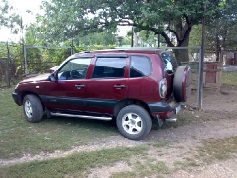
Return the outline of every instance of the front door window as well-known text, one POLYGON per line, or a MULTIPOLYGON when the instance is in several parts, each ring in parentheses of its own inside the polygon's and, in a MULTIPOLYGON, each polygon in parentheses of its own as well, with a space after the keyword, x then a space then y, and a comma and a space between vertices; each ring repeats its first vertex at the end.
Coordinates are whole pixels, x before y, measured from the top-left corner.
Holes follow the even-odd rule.
POLYGON ((89 58, 85 58, 83 59, 74 59, 70 61, 61 68, 58 72, 58 80, 71 80, 84 79, 86 78, 87 70, 89 66, 91 59, 89 58))

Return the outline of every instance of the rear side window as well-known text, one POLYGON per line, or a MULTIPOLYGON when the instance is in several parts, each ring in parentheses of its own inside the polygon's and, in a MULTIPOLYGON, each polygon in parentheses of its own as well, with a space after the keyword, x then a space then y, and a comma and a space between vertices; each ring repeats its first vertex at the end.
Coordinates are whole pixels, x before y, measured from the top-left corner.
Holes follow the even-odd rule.
POLYGON ((151 69, 151 64, 150 59, 144 56, 131 56, 130 71, 130 78, 145 77, 150 75, 151 73, 152 67, 151 69))
POLYGON ((126 63, 126 58, 113 58, 109 57, 111 58, 97 58, 93 73, 92 78, 123 78, 125 73, 126 63))

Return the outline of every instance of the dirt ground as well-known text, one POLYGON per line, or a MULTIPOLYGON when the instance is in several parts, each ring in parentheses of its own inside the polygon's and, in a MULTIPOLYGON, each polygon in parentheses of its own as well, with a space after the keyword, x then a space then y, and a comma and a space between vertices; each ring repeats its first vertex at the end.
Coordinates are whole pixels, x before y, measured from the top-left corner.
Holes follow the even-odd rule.
MULTIPOLYGON (((149 156, 154 158, 158 161, 163 161, 168 167, 173 168, 176 162, 182 162, 188 158, 194 159, 197 162, 201 161, 196 156, 196 149, 202 146, 202 141, 210 139, 210 140, 223 139, 237 136, 237 87, 224 85, 218 90, 205 89, 203 93, 203 109, 199 111, 195 109, 197 105, 197 96, 195 90, 192 94, 187 108, 184 112, 188 114, 192 114, 195 121, 195 123, 188 124, 183 126, 179 126, 175 128, 172 127, 158 130, 153 130, 143 142, 156 142, 165 141, 171 143, 170 149, 164 148, 158 151, 160 152, 149 150, 149 156)), ((173 178, 237 178, 237 158, 236 155, 232 158, 224 161, 215 161, 211 164, 199 164, 202 166, 197 166, 186 169, 179 169, 179 170, 167 175, 162 175, 162 177, 173 178)), ((112 172, 131 171, 128 165, 121 163, 119 163, 113 167, 105 167, 101 169, 94 169, 88 177, 110 177, 112 172)), ((125 140, 120 138, 117 142, 123 141, 125 140)), ((128 143, 138 144, 128 140, 128 143)), ((152 177, 157 177, 157 175, 153 175, 152 177)), ((116 137, 112 140, 115 141, 116 137)))
MULTIPOLYGON (((192 96, 185 111, 188 114, 193 116, 194 122, 175 127, 168 127, 164 129, 153 129, 149 135, 143 141, 133 141, 126 139, 121 136, 115 136, 103 139, 104 140, 97 140, 88 145, 77 147, 67 151, 57 151, 54 153, 43 153, 33 156, 27 156, 11 160, 0 160, 0 165, 7 165, 15 163, 21 163, 36 160, 43 160, 58 157, 62 157, 83 151, 88 151, 97 150, 105 148, 113 148, 119 146, 126 146, 131 147, 151 142, 159 142, 164 141, 169 143, 169 149, 161 147, 158 155, 157 150, 149 149, 149 156, 155 159, 155 160, 164 162, 169 168, 173 168, 176 162, 184 162, 184 159, 191 158, 198 162, 200 161, 196 154, 196 149, 203 145, 203 140, 212 139, 223 139, 237 136, 237 87, 224 85, 220 90, 204 90, 203 97, 203 108, 200 112, 195 108, 197 101, 197 97, 193 91, 192 96)), ((177 169, 177 171, 167 175, 162 175, 163 177, 182 178, 237 178, 237 155, 234 155, 232 158, 224 161, 215 161, 210 164, 200 164, 199 166, 191 167, 187 169, 177 169)), ((92 169, 88 177, 111 177, 112 173, 118 172, 131 171, 132 167, 123 162, 119 162, 113 166, 106 166, 96 169, 92 169)), ((157 175, 153 175, 149 177, 157 177, 157 175)))

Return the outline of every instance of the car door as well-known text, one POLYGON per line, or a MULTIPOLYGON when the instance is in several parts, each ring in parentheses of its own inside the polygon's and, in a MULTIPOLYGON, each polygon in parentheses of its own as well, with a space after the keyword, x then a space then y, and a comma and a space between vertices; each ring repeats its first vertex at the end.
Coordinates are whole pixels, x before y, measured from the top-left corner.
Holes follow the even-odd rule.
POLYGON ((97 55, 94 66, 93 73, 92 71, 90 82, 89 80, 87 84, 86 95, 86 104, 88 111, 92 112, 101 113, 105 113, 112 114, 114 106, 120 101, 127 97, 128 87, 128 78, 124 76, 126 76, 127 71, 126 67, 127 59, 127 55, 97 55))
POLYGON ((152 73, 152 64, 149 58, 154 56, 150 55, 138 55, 136 54, 132 55, 131 53, 130 60, 130 64, 129 83, 129 98, 131 98, 143 101, 152 101, 157 99, 155 94, 157 86, 157 82, 150 77, 152 73))
POLYGON ((64 66, 60 67, 56 73, 56 81, 50 81, 50 82, 47 86, 44 93, 41 96, 42 101, 44 102, 46 107, 52 110, 67 110, 74 111, 72 110, 80 111, 84 111, 85 109, 85 100, 86 92, 87 78, 86 80, 87 70, 91 62, 91 58, 74 58, 66 63, 64 66))

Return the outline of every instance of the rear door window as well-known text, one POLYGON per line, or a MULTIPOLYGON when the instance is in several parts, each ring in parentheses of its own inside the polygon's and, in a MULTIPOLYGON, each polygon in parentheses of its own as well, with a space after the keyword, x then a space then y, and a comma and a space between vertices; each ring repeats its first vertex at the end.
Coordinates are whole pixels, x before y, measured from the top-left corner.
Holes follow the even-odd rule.
POLYGON ((130 69, 130 78, 145 77, 150 75, 152 70, 151 63, 150 59, 148 57, 144 56, 131 56, 130 69))
POLYGON ((96 61, 96 62, 92 76, 92 78, 123 78, 125 73, 126 63, 126 58, 108 57, 110 58, 102 57, 98 57, 96 61))

